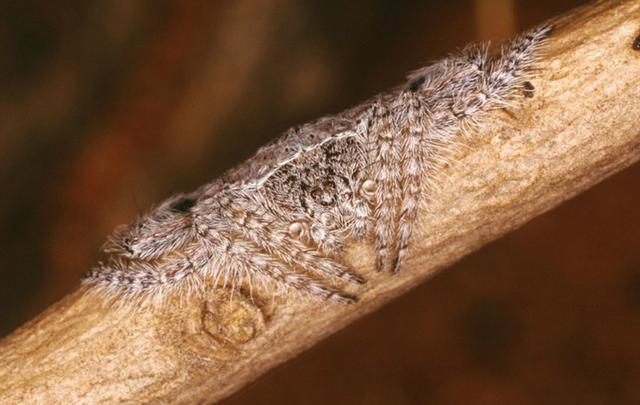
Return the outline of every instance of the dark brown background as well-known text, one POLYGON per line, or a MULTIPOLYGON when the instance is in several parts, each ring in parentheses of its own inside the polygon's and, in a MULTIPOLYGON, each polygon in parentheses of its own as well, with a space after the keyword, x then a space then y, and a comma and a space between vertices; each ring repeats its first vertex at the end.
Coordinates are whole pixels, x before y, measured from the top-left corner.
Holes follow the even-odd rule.
MULTIPOLYGON (((0 1, 0 305, 0 334, 5 334, 71 290, 96 259, 100 244, 115 225, 132 220, 138 212, 176 191, 189 190, 220 174, 289 126, 342 109, 400 81, 405 73, 474 39, 500 38, 583 3, 579 0, 374 1, 338 0, 134 1, 0 1)), ((638 164, 504 238, 482 249, 408 294, 257 381, 226 403, 509 404, 640 404, 640 230, 639 195, 640 168, 638 164)))

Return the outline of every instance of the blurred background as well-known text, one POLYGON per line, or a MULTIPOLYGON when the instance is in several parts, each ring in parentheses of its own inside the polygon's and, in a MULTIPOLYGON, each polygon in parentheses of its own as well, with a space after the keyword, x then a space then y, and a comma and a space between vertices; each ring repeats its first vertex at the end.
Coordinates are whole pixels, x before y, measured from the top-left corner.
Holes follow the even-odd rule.
MULTIPOLYGON (((192 189, 224 172, 288 127, 345 108, 400 82, 406 73, 473 40, 499 39, 584 3, 580 0, 372 1, 357 0, 113 1, 100 0, 20 1, 0 1, 0 315, 1 337, 76 287, 80 276, 96 261, 100 246, 115 225, 133 220, 137 214, 174 192, 192 189)), ((410 404, 640 404, 640 210, 640 167, 636 165, 461 261, 418 288, 270 373, 224 403, 231 404, 305 403, 410 404)))

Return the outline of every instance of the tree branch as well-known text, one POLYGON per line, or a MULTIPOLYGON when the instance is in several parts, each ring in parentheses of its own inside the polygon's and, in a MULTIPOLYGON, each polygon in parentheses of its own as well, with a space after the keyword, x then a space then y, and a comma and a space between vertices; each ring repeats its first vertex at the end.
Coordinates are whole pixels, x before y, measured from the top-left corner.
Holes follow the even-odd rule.
POLYGON ((536 94, 513 113, 498 112, 467 142, 470 146, 456 155, 455 163, 443 169, 441 187, 420 219, 421 228, 404 270, 395 276, 373 272, 373 253, 370 246, 351 246, 346 259, 370 281, 357 291, 362 299, 355 305, 332 304, 293 296, 272 302, 258 302, 236 297, 231 301, 223 289, 215 289, 204 303, 195 297, 171 299, 154 311, 133 309, 131 305, 105 306, 100 297, 79 289, 0 342, 0 403, 55 403, 139 401, 187 402, 212 401, 227 396, 252 380, 419 283, 442 268, 638 160, 640 151, 640 51, 632 49, 640 30, 640 0, 599 2, 576 10, 554 22, 555 29, 541 64, 541 75, 533 81, 536 94))

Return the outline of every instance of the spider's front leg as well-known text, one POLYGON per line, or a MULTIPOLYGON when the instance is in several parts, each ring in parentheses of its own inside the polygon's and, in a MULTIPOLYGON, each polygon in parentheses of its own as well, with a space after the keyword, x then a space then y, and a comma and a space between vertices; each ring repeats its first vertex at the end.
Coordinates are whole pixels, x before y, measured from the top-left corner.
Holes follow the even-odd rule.
POLYGON ((324 299, 345 303, 351 303, 355 301, 353 297, 338 290, 327 286, 303 273, 298 273, 280 260, 262 249, 261 247, 237 234, 226 229, 222 230, 212 228, 208 228, 205 234, 201 234, 198 250, 207 252, 211 260, 203 268, 206 276, 213 278, 216 284, 222 279, 224 286, 230 285, 233 289, 246 281, 252 291, 254 281, 260 279, 267 282, 274 282, 278 288, 291 287, 301 292, 306 292, 324 299))
POLYGON ((509 107, 515 97, 525 91, 539 49, 550 32, 551 26, 542 26, 515 38, 502 48, 498 54, 490 57, 486 45, 469 47, 458 54, 434 64, 415 73, 406 89, 395 95, 383 98, 373 109, 369 119, 372 123, 367 137, 370 145, 372 169, 378 186, 376 195, 375 228, 376 246, 378 250, 378 269, 398 270, 406 255, 419 208, 424 199, 424 190, 442 162, 446 162, 449 147, 456 144, 456 137, 469 129, 480 125, 485 114, 492 109, 509 107))
MULTIPOLYGON (((247 193, 231 192, 232 195, 219 195, 199 208, 204 212, 196 218, 196 228, 210 230, 215 229, 236 235, 233 243, 238 244, 245 250, 237 256, 252 256, 256 253, 261 262, 273 264, 274 268, 270 270, 265 264, 250 271, 267 275, 277 281, 294 280, 293 287, 318 295, 340 300, 352 301, 352 297, 326 285, 323 281, 313 279, 304 273, 314 274, 322 279, 338 279, 348 282, 363 283, 364 279, 350 271, 347 267, 304 242, 308 237, 309 227, 305 221, 297 220, 286 222, 263 203, 259 194, 252 195, 247 193), (215 204, 219 206, 214 210, 206 204, 215 204)), ((224 243, 231 243, 227 238, 224 243)))
POLYGON ((415 93, 408 91, 400 95, 402 108, 399 114, 400 125, 403 129, 400 133, 399 139, 401 160, 400 167, 400 177, 394 183, 399 190, 400 198, 400 205, 398 213, 395 247, 392 271, 397 273, 406 256, 418 215, 418 211, 423 201, 424 188, 427 184, 426 165, 426 157, 430 150, 425 135, 425 122, 427 118, 425 105, 415 93))
POLYGON ((378 270, 389 270, 394 273, 398 271, 406 256, 428 178, 426 164, 429 154, 436 146, 429 144, 426 132, 427 111, 424 102, 411 86, 387 101, 373 106, 369 115, 370 125, 367 137, 369 146, 370 171, 373 179, 363 182, 363 189, 374 190, 374 212, 375 222, 374 231, 377 254, 376 266, 378 270))
MULTIPOLYGON (((395 96, 382 99, 373 105, 368 115, 369 125, 367 136, 371 178, 363 181, 363 189, 373 191, 374 197, 374 235, 377 254, 376 261, 376 268, 380 271, 384 270, 397 271, 400 264, 400 252, 404 243, 409 239, 412 224, 407 221, 410 217, 412 204, 405 206, 405 199, 413 197, 403 190, 404 183, 403 178, 406 163, 403 154, 407 152, 406 136, 402 128, 405 118, 398 114, 403 108, 400 97, 395 96)), ((408 162, 411 168, 414 163, 408 162)))

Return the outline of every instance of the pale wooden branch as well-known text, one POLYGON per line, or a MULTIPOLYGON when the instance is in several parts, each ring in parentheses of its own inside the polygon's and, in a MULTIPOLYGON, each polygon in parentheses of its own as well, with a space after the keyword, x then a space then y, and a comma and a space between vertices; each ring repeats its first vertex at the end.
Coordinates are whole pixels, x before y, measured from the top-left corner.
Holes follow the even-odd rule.
POLYGON ((557 19, 539 77, 533 81, 536 96, 524 100, 521 108, 512 113, 499 112, 493 115, 490 123, 465 141, 468 145, 443 172, 441 186, 420 221, 421 230, 404 271, 395 276, 373 272, 371 246, 352 246, 346 258, 370 280, 358 293, 362 299, 355 305, 330 304, 312 299, 288 298, 282 302, 255 304, 241 297, 229 302, 223 290, 215 290, 205 303, 195 298, 181 302, 171 301, 154 312, 121 307, 104 307, 96 296, 76 291, 0 342, 0 403, 51 403, 146 402, 153 401, 186 403, 214 401, 229 395, 274 366, 281 363, 404 292, 457 259, 635 162, 640 156, 640 53, 631 46, 640 32, 640 0, 596 2, 557 19))

